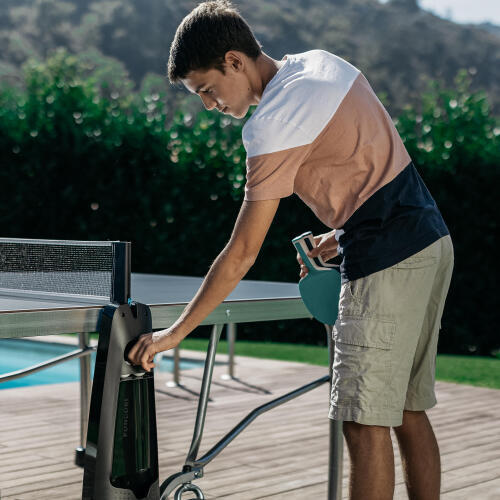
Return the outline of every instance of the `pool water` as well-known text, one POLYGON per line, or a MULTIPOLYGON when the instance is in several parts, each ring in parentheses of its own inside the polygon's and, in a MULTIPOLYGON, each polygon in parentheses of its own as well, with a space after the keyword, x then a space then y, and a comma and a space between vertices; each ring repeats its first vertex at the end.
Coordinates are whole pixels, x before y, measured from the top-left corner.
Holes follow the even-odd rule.
MULTIPOLYGON (((0 339, 0 374, 4 374, 30 367, 76 350, 79 346, 22 339, 0 339)), ((80 380, 80 366, 79 357, 42 370, 33 374, 6 382, 0 383, 0 389, 70 382, 76 382, 80 380)), ((173 361, 171 357, 167 358, 157 355, 155 359, 155 370, 162 372, 173 372, 173 361)), ((181 361, 180 366, 182 370, 200 367, 200 362, 186 361, 181 361)), ((96 352, 91 353, 91 377, 93 377, 96 352)))

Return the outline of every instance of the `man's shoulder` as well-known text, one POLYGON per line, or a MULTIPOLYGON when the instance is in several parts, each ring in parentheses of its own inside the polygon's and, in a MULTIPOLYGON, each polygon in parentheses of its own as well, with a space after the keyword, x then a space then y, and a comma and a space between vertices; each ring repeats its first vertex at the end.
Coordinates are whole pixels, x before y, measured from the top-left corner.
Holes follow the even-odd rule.
POLYGON ((312 142, 310 132, 301 123, 290 118, 286 119, 271 116, 265 117, 257 117, 252 116, 246 123, 242 131, 242 141, 248 157, 251 157, 294 148, 308 144, 312 142))
POLYGON ((316 49, 298 54, 287 54, 286 65, 277 74, 278 78, 273 78, 264 91, 261 101, 243 127, 242 134, 243 143, 248 154, 260 154, 269 150, 280 150, 299 146, 312 142, 333 115, 354 81, 361 72, 349 63, 335 55, 323 50, 316 49), (271 148, 268 143, 274 144, 271 148))
POLYGON ((355 66, 345 59, 329 51, 322 49, 313 49, 300 53, 290 54, 286 54, 286 58, 290 58, 293 60, 306 62, 313 63, 320 63, 329 62, 333 64, 346 65, 350 66, 357 70, 355 66))

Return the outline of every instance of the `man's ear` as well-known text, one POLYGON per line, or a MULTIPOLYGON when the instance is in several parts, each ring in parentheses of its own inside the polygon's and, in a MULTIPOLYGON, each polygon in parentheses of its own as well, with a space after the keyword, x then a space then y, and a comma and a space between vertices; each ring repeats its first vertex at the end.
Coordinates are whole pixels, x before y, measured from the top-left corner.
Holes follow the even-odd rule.
POLYGON ((240 52, 234 51, 232 50, 225 53, 225 61, 228 67, 235 71, 242 71, 244 67, 244 61, 242 56, 240 52))

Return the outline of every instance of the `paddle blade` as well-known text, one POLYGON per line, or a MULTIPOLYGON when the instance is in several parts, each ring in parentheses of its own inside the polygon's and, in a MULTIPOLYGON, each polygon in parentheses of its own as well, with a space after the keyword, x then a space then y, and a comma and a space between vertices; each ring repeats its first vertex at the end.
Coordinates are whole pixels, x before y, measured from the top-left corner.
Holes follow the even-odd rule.
POLYGON ((315 258, 309 258, 307 252, 316 247, 312 233, 308 231, 293 239, 292 242, 302 259, 308 270, 308 274, 299 281, 299 289, 304 303, 311 314, 319 321, 332 326, 336 320, 338 313, 338 306, 341 284, 341 279, 338 265, 325 264, 319 256, 315 258))
POLYGON ((332 269, 317 273, 313 275, 309 274, 300 280, 299 284, 299 288, 303 301, 307 308, 314 318, 321 322, 329 325, 333 325, 337 319, 339 298, 341 285, 340 275, 337 271, 332 269))

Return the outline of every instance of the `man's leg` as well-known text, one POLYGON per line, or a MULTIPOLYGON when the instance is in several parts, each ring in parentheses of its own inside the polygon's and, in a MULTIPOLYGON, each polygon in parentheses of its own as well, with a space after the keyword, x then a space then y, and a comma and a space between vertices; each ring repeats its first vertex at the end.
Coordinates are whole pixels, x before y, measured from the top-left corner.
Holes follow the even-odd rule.
POLYGON ((403 425, 393 428, 397 438, 401 456, 405 481, 410 500, 438 500, 440 494, 441 472, 439 448, 431 425, 424 411, 409 411, 405 410, 403 414, 403 425))
POLYGON ((350 421, 343 421, 343 432, 346 439, 350 457, 350 463, 349 500, 393 500, 395 475, 393 450, 389 427, 365 425, 350 421))

